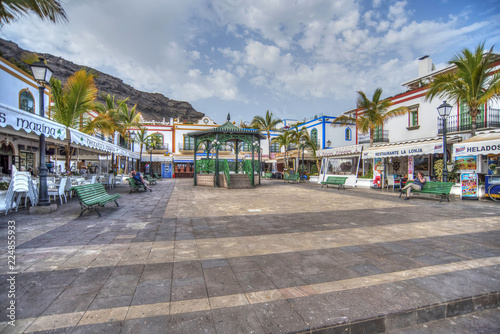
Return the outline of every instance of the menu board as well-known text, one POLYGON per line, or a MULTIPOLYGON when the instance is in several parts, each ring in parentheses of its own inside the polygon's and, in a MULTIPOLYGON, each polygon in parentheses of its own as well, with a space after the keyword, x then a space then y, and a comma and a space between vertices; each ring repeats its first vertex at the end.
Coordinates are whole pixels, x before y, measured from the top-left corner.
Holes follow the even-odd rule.
POLYGON ((464 199, 478 199, 478 175, 475 173, 462 173, 461 176, 461 198, 464 199))
POLYGON ((475 156, 465 156, 461 157, 456 157, 456 161, 458 164, 458 168, 462 170, 476 170, 477 168, 477 157, 475 156))

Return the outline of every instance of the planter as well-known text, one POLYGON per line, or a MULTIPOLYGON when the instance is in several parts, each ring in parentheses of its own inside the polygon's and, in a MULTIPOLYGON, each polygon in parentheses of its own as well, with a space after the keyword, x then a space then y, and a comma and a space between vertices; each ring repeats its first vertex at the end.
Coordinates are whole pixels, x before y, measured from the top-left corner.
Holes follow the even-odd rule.
POLYGON ((319 176, 312 176, 309 178, 309 182, 311 182, 318 183, 319 181, 319 176))
POLYGON ((356 187, 359 187, 368 188, 372 187, 373 183, 373 179, 366 179, 358 178, 356 182, 356 187))

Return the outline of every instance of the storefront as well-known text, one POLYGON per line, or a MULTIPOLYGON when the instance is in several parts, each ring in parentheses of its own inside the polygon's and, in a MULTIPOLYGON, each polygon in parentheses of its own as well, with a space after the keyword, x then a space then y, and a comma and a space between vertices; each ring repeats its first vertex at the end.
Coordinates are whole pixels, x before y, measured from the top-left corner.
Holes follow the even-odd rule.
MULTIPOLYGON (((420 171, 429 179, 434 177, 434 161, 438 159, 442 159, 443 151, 443 139, 432 138, 428 139, 418 140, 377 146, 366 149, 363 153, 364 164, 371 164, 375 180, 378 176, 381 180, 381 184, 385 184, 388 175, 391 175, 403 177, 407 176, 408 179, 413 179, 415 174, 420 171)), ((453 137, 448 137, 447 142, 451 144, 460 140, 458 135, 453 137)))
MULTIPOLYGON (((32 170, 36 172, 39 166, 38 156, 39 158, 39 136, 43 133, 46 137, 47 148, 55 144, 64 144, 66 137, 66 127, 60 124, 31 113, 4 105, 0 104, 0 135, 0 173, 5 174, 11 174, 13 164, 19 169, 32 170)), ((47 156, 47 162, 51 162, 49 153, 47 156)))
POLYGON ((491 177, 494 173, 498 174, 500 165, 500 132, 493 133, 479 134, 464 141, 453 145, 453 159, 457 162, 461 172, 464 173, 477 173, 480 180, 484 182, 487 190, 489 188, 491 177))
POLYGON ((361 145, 355 145, 351 146, 347 146, 327 149, 319 150, 316 155, 321 159, 322 159, 320 175, 318 182, 326 180, 328 176, 341 176, 348 177, 345 184, 349 186, 356 186, 360 165, 361 157, 363 146, 361 145))

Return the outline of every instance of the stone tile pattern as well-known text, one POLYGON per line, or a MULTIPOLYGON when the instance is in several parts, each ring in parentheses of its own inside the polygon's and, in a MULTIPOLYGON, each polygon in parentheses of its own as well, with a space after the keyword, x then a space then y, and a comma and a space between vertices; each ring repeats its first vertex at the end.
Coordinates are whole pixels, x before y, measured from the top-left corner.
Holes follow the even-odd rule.
MULTIPOLYGON (((495 310, 499 306, 500 250, 499 207, 495 203, 454 201, 443 204, 428 198, 402 202, 395 194, 355 189, 340 192, 307 184, 290 185, 272 179, 251 190, 231 190, 192 186, 192 180, 163 180, 153 187, 153 192, 128 194, 128 188, 119 187, 109 192, 122 194, 119 208, 109 205, 102 209, 103 219, 89 213, 79 219, 78 202, 74 199, 50 216, 31 217, 25 209, 4 219, 16 221, 18 247, 16 285, 17 325, 14 329, 2 321, 0 331, 4 332, 141 333, 199 333, 287 333, 291 332, 346 333, 391 331, 441 319, 448 319, 484 309, 495 310)), ((2 253, 0 291, 7 291, 7 253, 2 253)), ((0 322, 7 318, 7 295, 0 293, 0 322)), ((7 240, 7 224, 0 224, 0 240, 7 240)))

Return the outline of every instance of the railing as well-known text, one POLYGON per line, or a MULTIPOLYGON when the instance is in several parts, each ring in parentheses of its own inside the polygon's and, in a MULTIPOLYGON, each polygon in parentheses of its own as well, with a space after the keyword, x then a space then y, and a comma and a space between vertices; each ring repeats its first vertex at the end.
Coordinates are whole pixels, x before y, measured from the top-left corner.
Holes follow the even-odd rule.
MULTIPOLYGON (((374 143, 389 142, 389 130, 384 130, 382 131, 378 131, 374 133, 373 140, 374 143)), ((370 143, 370 135, 369 133, 367 134, 359 135, 358 139, 358 143, 361 144, 370 143)))
MULTIPOLYGON (((151 148, 154 150, 168 151, 169 149, 169 145, 167 144, 165 145, 157 145, 154 147, 151 148)), ((150 148, 152 147, 147 147, 148 150, 152 149, 150 148)))
MULTIPOLYGON (((194 151, 194 144, 182 145, 184 144, 178 143, 178 146, 177 146, 179 150, 192 151, 194 151)), ((230 152, 233 150, 231 146, 229 145, 222 145, 219 147, 219 151, 222 152, 230 152)), ((199 152, 203 151, 203 149, 201 145, 198 150, 199 152)))
MULTIPOLYGON (((472 127, 471 122, 471 118, 469 114, 463 114, 457 115, 450 116, 446 118, 447 133, 457 132, 464 131, 469 131, 472 127)), ((500 127, 500 109, 488 108, 486 111, 486 117, 483 115, 479 115, 476 119, 477 129, 500 127)), ((443 134, 443 120, 440 118, 438 118, 438 134, 443 134)))
POLYGON ((229 165, 227 160, 219 160, 219 166, 221 171, 225 174, 227 182, 228 188, 230 184, 229 168, 229 165))

